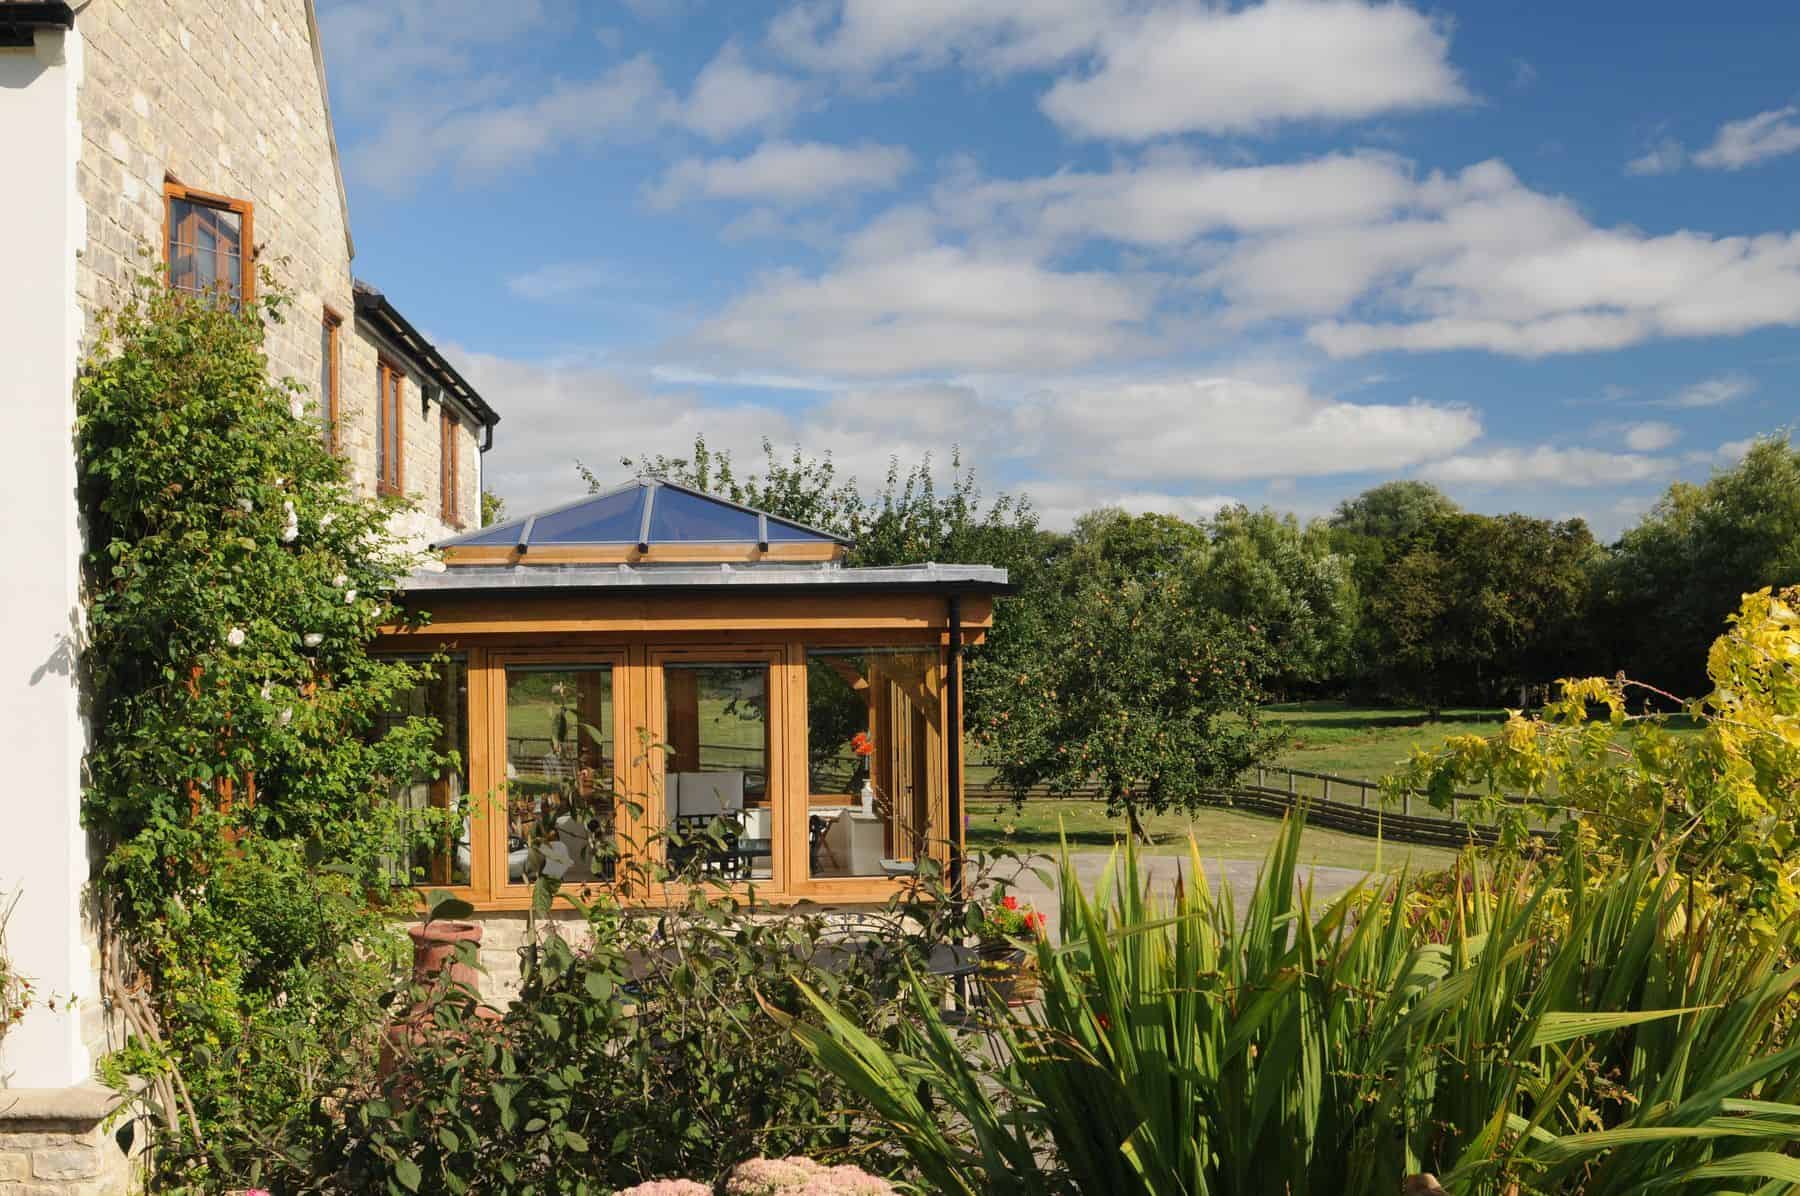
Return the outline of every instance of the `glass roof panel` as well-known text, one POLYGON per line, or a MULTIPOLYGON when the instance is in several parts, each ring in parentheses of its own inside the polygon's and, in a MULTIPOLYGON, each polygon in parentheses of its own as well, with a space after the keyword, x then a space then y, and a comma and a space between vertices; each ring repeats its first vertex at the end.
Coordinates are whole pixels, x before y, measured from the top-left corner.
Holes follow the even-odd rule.
POLYGON ((551 544, 637 544, 641 525, 642 506, 646 490, 641 486, 598 496, 574 506, 537 517, 531 533, 530 543, 533 547, 551 544))
POLYGON ((770 516, 767 527, 768 539, 770 543, 790 543, 797 542, 820 543, 831 542, 829 536, 781 522, 770 516))
POLYGON ((679 542, 735 543, 754 544, 758 542, 758 518, 754 513, 679 490, 660 486, 654 500, 649 538, 652 544, 679 542))
POLYGON ((523 528, 523 521, 511 520, 455 539, 456 546, 511 546, 517 543, 519 535, 523 528))

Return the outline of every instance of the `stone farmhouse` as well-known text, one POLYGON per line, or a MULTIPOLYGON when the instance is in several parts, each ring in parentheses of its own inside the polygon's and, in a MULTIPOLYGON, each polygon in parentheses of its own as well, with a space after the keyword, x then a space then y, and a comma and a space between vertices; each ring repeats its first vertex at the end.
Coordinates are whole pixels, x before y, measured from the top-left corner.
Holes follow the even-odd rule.
POLYGON ((380 290, 354 278, 351 233, 313 0, 0 0, 0 144, 9 167, 0 220, 13 234, 0 291, 0 403, 8 416, 10 453, 0 490, 23 542, 0 608, 8 632, 0 646, 0 731, 12 770, 5 835, 0 835, 0 887, 14 900, 6 944, 14 965, 56 1004, 31 1009, 0 1050, 0 1192, 122 1192, 125 1163, 101 1124, 114 1099, 91 1078, 108 1032, 97 998, 96 948, 82 900, 91 864, 79 816, 84 733, 74 669, 81 630, 72 385, 99 312, 125 294, 138 276, 161 268, 170 286, 251 297, 265 268, 293 300, 286 322, 270 329, 271 371, 309 382, 317 404, 298 416, 315 420, 362 490, 412 493, 420 504, 404 534, 422 545, 480 525, 481 464, 499 416, 380 290))

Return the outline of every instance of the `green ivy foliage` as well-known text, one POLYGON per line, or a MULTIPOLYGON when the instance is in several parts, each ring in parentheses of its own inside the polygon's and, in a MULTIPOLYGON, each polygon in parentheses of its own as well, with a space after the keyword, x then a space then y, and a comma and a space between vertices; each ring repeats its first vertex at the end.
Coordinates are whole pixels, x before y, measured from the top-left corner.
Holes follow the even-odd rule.
POLYGON ((414 846, 442 842, 460 811, 408 823, 388 797, 392 779, 435 775, 448 766, 431 719, 376 723, 421 681, 426 668, 372 657, 368 645, 379 627, 406 620, 393 595, 414 558, 387 530, 402 501, 360 499, 323 439, 301 386, 269 377, 264 322, 280 320, 284 299, 274 291, 245 309, 182 298, 146 279, 132 300, 108 316, 77 388, 80 500, 87 536, 84 677, 91 731, 82 815, 100 853, 94 884, 112 959, 110 997, 134 1038, 111 1063, 114 1076, 150 1075, 162 1179, 208 1189, 253 1178, 264 1141, 372 1050, 377 1000, 399 956, 389 925, 408 879, 394 870, 414 846))

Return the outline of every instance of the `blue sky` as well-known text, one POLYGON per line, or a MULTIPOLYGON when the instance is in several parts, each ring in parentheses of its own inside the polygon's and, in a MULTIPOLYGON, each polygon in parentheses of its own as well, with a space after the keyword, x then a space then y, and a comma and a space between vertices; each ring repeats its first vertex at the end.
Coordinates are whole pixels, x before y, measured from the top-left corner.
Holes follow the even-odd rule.
POLYGON ((1618 533, 1675 478, 1700 479, 1800 411, 1800 17, 1790 4, 1408 4, 1305 0, 1226 5, 1174 0, 512 0, 320 1, 321 21, 362 276, 447 349, 504 417, 486 477, 518 512, 578 491, 577 457, 607 476, 621 455, 685 451, 697 431, 740 454, 798 443, 863 479, 958 444, 989 488, 1024 491, 1055 526, 1101 503, 1202 515, 1228 499, 1321 515, 1339 499, 1392 476, 1431 479, 1472 509, 1586 516, 1605 537, 1618 533))

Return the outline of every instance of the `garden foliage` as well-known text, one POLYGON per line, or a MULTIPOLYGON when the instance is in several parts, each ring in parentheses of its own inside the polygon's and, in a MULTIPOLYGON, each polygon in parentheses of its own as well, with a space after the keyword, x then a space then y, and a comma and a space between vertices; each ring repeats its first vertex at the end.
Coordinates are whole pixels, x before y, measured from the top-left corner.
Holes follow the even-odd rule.
POLYGON ((158 1131, 155 1160, 164 1186, 221 1187, 255 1177, 263 1152, 256 1134, 282 1132, 345 1075, 373 1060, 378 995, 388 986, 398 950, 388 923, 407 877, 397 864, 412 847, 438 842, 461 812, 405 823, 387 798, 389 779, 435 774, 447 765, 430 720, 401 720, 378 734, 375 722, 421 679, 421 668, 372 657, 368 646, 378 627, 403 620, 390 595, 412 561, 386 530, 399 501, 355 496, 297 385, 269 380, 262 321, 279 319, 283 300, 269 287, 253 309, 185 299, 147 280, 138 297, 107 317, 77 394, 87 638, 81 654, 91 730, 82 817, 100 852, 93 883, 106 947, 105 997, 131 1039, 108 1063, 113 1077, 146 1076, 158 1131))
POLYGON ((1616 861, 1650 849, 1664 866, 1689 878, 1703 893, 1746 910, 1762 935, 1779 935, 1800 912, 1800 587, 1748 594, 1705 658, 1711 687, 1704 697, 1686 702, 1620 678, 1593 678, 1562 682, 1560 696, 1536 716, 1515 712, 1496 737, 1454 737, 1437 751, 1421 753, 1392 784, 1424 790, 1441 808, 1458 792, 1473 787, 1523 798, 1464 804, 1470 818, 1500 822, 1520 844, 1528 821, 1550 822, 1562 828, 1562 850, 1616 861), (1695 734, 1671 733, 1671 712, 1695 725, 1695 734), (1669 713, 1639 713, 1646 697, 1669 713))
POLYGON ((1688 907, 1684 885, 1645 852, 1598 876, 1574 853, 1544 876, 1522 865, 1465 874, 1435 917, 1421 914, 1432 895, 1404 879, 1315 907, 1298 866, 1300 823, 1293 822, 1264 869, 1246 909, 1235 909, 1229 885, 1215 898, 1196 849, 1188 863, 1198 881, 1163 901, 1149 898, 1130 843, 1092 895, 1063 863, 1060 942, 1035 946, 1043 1001, 1019 1016, 996 1009, 977 1034, 947 1022, 927 992, 917 992, 895 1045, 880 1042, 821 994, 813 998, 825 1025, 794 1024, 821 1068, 857 1091, 933 1193, 1173 1194, 1400 1192, 1407 1178, 1434 1172, 1449 1193, 1783 1193, 1800 1180, 1800 1164, 1783 1152, 1800 1129, 1800 1047, 1786 1037, 1799 970, 1789 968, 1794 929, 1747 947, 1735 910, 1688 907))
POLYGON ((327 1116, 328 1148, 303 1164, 323 1192, 501 1192, 523 1196, 598 1194, 672 1175, 721 1184, 737 1165, 761 1155, 803 1154, 853 1158, 878 1171, 900 1161, 881 1139, 867 1136, 852 1092, 832 1075, 813 1068, 803 1047, 771 1015, 801 1023, 813 1017, 804 992, 827 992, 840 1010, 879 1034, 892 1025, 907 960, 917 966, 963 910, 945 901, 905 895, 879 916, 850 919, 803 911, 750 918, 741 903, 688 875, 661 879, 667 908, 653 915, 558 891, 554 881, 539 882, 539 912, 564 899, 584 915, 576 926, 540 925, 524 956, 522 991, 498 1019, 485 1016, 466 990, 399 992, 393 999, 413 1009, 403 1024, 415 1025, 391 1074, 347 1093, 341 1110, 327 1116))

